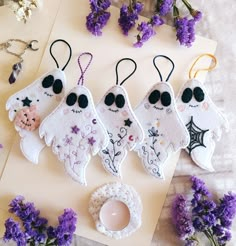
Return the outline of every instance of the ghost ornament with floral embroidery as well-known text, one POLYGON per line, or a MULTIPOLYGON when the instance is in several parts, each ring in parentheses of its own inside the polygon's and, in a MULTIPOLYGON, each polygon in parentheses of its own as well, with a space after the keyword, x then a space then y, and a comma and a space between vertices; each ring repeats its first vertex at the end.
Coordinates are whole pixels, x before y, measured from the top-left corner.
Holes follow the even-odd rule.
POLYGON ((149 91, 143 100, 134 111, 144 130, 145 136, 143 143, 136 146, 135 150, 141 159, 145 170, 151 175, 157 178, 164 178, 163 168, 165 163, 171 154, 187 146, 189 142, 189 135, 187 130, 179 115, 176 107, 174 93, 171 85, 167 82, 174 69, 174 63, 170 58, 163 55, 154 56, 153 62, 159 74, 161 82, 156 83, 149 91), (166 80, 166 82, 163 82, 161 73, 156 65, 155 60, 159 57, 163 57, 170 61, 173 67, 166 80))
POLYGON ((214 66, 208 69, 211 70, 215 67, 217 62, 215 57, 209 54, 205 54, 198 57, 190 70, 189 74, 190 80, 186 82, 180 90, 177 98, 177 102, 178 108, 180 115, 186 126, 189 132, 190 138, 190 142, 186 149, 185 149, 192 159, 197 165, 203 169, 210 171, 214 171, 211 161, 212 156, 215 148, 215 141, 219 141, 221 137, 222 131, 224 128, 227 132, 228 127, 228 123, 227 121, 214 104, 208 95, 206 90, 203 84, 195 78, 197 74, 201 69, 197 70, 197 71, 192 79, 192 70, 197 61, 204 56, 210 56, 214 61, 214 66))
POLYGON ((66 41, 62 40, 55 40, 50 47, 50 52, 53 58, 56 62, 57 68, 45 74, 28 86, 10 97, 6 104, 6 108, 9 112, 9 119, 14 122, 15 129, 18 131, 21 138, 20 143, 20 147, 23 154, 27 159, 33 163, 38 164, 39 155, 41 151, 45 146, 44 142, 39 138, 38 128, 43 119, 58 105, 63 97, 65 92, 65 88, 66 80, 64 70, 70 60, 71 54, 71 49, 69 45, 66 41), (52 48, 54 44, 59 41, 61 41, 67 44, 70 50, 70 56, 66 64, 62 70, 59 67, 57 62, 52 54, 52 48))
POLYGON ((43 138, 48 146, 52 146, 52 150, 65 165, 65 168, 68 174, 76 181, 83 185, 87 185, 86 176, 85 174, 87 166, 92 155, 96 155, 99 151, 107 146, 108 142, 108 136, 105 128, 101 122, 96 112, 92 96, 89 90, 83 86, 84 74, 92 60, 92 53, 83 53, 79 56, 78 61, 81 71, 81 76, 77 86, 70 91, 55 110, 41 123, 39 131, 40 137, 43 138), (86 68, 83 70, 80 63, 80 58, 85 55, 90 56, 89 62, 86 68), (57 122, 59 123, 55 128, 57 122))
POLYGON ((121 86, 136 70, 137 65, 132 59, 128 58, 124 58, 119 61, 116 66, 116 71, 117 79, 116 86, 114 86, 110 89, 107 92, 96 107, 98 113, 101 119, 107 130, 109 137, 109 143, 107 147, 102 149, 99 153, 102 159, 102 163, 106 171, 117 177, 121 177, 121 165, 125 158, 127 154, 127 147, 129 150, 133 150, 137 144, 142 142, 144 136, 142 128, 135 115, 131 107, 129 100, 128 95, 124 88, 121 86), (133 72, 124 80, 118 86, 118 66, 121 62, 126 60, 131 61, 135 64, 135 68, 133 72))

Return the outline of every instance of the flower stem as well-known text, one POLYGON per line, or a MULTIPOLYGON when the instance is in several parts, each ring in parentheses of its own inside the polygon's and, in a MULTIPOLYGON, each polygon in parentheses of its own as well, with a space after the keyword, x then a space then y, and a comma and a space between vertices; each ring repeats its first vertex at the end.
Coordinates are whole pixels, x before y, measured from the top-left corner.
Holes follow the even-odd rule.
POLYGON ((192 7, 187 0, 182 0, 182 1, 189 11, 192 12, 193 8, 192 7))
POLYGON ((217 242, 215 242, 215 241, 209 230, 205 230, 204 233, 211 243, 212 246, 219 246, 217 242))

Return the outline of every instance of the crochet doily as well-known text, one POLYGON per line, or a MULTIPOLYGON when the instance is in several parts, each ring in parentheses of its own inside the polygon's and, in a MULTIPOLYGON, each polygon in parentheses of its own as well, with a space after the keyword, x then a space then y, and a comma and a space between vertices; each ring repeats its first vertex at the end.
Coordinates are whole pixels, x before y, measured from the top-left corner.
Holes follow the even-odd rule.
POLYGON ((140 198, 138 194, 133 187, 120 183, 114 182, 116 183, 110 183, 103 186, 96 190, 92 195, 89 202, 89 211, 93 218, 95 222, 97 230, 105 235, 116 239, 120 239, 128 236, 137 230, 141 226, 142 220, 141 216, 142 212, 142 203, 140 198), (118 200, 122 202, 129 208, 130 216, 130 221, 128 225, 123 229, 119 231, 112 231, 106 228, 102 223, 99 217, 100 210, 104 204, 108 199, 114 199, 118 200))

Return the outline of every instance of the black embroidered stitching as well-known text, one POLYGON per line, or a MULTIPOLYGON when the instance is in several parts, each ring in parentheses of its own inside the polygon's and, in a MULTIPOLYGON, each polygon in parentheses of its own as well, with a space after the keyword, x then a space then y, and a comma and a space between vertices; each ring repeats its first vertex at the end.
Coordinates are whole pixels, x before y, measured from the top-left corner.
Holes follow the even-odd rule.
POLYGON ((186 126, 189 132, 190 136, 190 143, 187 148, 189 152, 189 155, 191 155, 192 150, 198 147, 202 147, 206 148, 206 147, 204 143, 204 136, 207 131, 209 131, 209 129, 205 130, 203 130, 196 125, 193 120, 193 116, 191 116, 191 120, 190 121, 186 126))

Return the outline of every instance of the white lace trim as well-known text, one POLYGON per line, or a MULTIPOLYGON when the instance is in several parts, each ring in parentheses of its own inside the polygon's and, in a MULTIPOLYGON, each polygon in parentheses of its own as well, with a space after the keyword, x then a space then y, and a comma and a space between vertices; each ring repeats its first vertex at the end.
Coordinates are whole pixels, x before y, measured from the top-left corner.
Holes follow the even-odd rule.
POLYGON ((93 218, 95 222, 97 230, 102 233, 108 236, 116 239, 120 239, 128 236, 137 230, 141 226, 142 220, 141 216, 142 212, 142 203, 140 198, 138 194, 133 187, 120 183, 116 182, 114 183, 110 183, 103 186, 96 190, 92 195, 89 202, 89 211, 93 218), (103 205, 110 198, 119 200, 125 204, 129 208, 130 214, 130 221, 127 227, 119 231, 111 231, 106 228, 102 223, 99 217, 100 210, 103 205))

